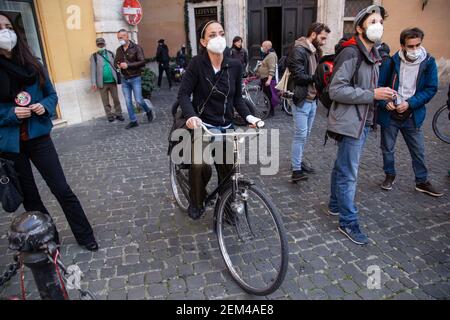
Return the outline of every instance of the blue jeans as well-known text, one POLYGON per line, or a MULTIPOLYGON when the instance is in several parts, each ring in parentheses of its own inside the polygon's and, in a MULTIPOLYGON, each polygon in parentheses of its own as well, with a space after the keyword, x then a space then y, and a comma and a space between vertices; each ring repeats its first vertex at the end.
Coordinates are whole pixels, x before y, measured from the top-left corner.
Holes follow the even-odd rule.
POLYGON ((303 158, 304 147, 306 143, 307 138, 310 134, 315 117, 316 113, 317 105, 316 101, 307 101, 305 100, 295 107, 293 111, 294 127, 294 133, 292 145, 292 153, 291 162, 293 171, 297 171, 301 170, 301 166, 303 158))
POLYGON ((354 202, 356 192, 358 171, 360 160, 369 131, 369 127, 366 127, 359 139, 346 136, 338 143, 338 149, 337 156, 331 176, 331 193, 329 205, 329 210, 340 214, 339 222, 341 227, 346 227, 358 223, 358 210, 354 202))
POLYGON ((132 93, 136 101, 147 113, 151 110, 144 101, 142 94, 142 78, 139 76, 128 79, 122 78, 122 89, 123 93, 126 103, 129 116, 131 122, 136 122, 137 120, 134 110, 132 98, 132 93))
POLYGON ((384 170, 386 174, 392 175, 396 175, 395 164, 395 145, 398 133, 401 132, 411 155, 413 169, 415 173, 415 177, 416 183, 423 183, 427 181, 428 177, 428 172, 425 163, 425 155, 424 136, 421 128, 416 128, 413 119, 409 118, 407 121, 401 122, 391 119, 389 126, 381 128, 381 147, 383 156, 384 170))

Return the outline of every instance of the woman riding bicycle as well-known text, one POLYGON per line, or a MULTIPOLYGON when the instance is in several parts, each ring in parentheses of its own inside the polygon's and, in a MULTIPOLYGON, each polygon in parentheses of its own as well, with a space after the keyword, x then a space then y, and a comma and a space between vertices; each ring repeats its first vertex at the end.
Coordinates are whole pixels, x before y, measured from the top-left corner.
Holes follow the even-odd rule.
MULTIPOLYGON (((182 80, 178 95, 178 99, 188 128, 193 129, 200 128, 203 123, 208 129, 223 132, 233 128, 234 108, 253 128, 260 119, 252 116, 242 97, 242 65, 237 61, 225 56, 226 42, 222 25, 216 21, 210 21, 200 25, 198 36, 200 40, 200 54, 194 57, 191 61, 182 80)), ((212 168, 202 160, 202 164, 197 164, 192 161, 189 174, 190 194, 190 204, 188 210, 189 216, 195 220, 200 218, 204 212, 204 202, 207 196, 206 187, 212 175, 212 168)), ((225 178, 234 166, 223 161, 216 161, 215 165, 218 173, 219 181, 225 178)), ((223 160, 227 158, 225 150, 232 152, 233 148, 226 148, 224 143, 223 160)))

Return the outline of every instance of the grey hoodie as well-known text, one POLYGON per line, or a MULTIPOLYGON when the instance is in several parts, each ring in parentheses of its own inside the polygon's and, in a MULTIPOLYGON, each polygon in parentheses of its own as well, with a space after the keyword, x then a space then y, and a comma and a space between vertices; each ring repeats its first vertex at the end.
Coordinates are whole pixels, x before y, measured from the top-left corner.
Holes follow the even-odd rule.
POLYGON ((398 92, 404 102, 405 101, 414 96, 416 91, 417 81, 419 71, 421 63, 427 58, 427 52, 425 48, 421 47, 421 55, 416 61, 412 62, 406 60, 403 50, 399 50, 399 56, 401 60, 400 73, 399 85, 398 92))

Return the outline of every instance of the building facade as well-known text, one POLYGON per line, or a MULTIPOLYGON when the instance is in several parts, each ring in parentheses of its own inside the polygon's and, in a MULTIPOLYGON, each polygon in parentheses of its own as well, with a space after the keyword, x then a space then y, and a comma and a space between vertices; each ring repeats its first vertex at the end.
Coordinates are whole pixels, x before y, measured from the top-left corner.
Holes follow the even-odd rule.
POLYGON ((75 124, 104 115, 103 107, 98 93, 91 91, 89 58, 96 49, 95 40, 99 35, 106 39, 108 49, 114 52, 119 45, 116 38, 116 33, 121 27, 133 31, 133 38, 137 41, 137 28, 131 28, 122 17, 121 10, 123 1, 101 0, 0 0, 0 11, 5 11, 14 17, 20 26, 34 54, 41 59, 49 71, 50 76, 55 85, 59 97, 58 116, 54 123, 62 123, 75 124))
POLYGON ((425 46, 439 61, 441 82, 449 80, 449 71, 450 47, 446 30, 448 30, 447 15, 450 10, 450 1, 446 0, 374 0, 178 0, 140 0, 143 7, 143 19, 137 28, 128 25, 122 15, 123 0, 0 0, 0 11, 7 11, 17 19, 33 52, 41 59, 48 69, 59 96, 58 117, 55 122, 74 124, 105 115, 99 94, 90 90, 89 57, 96 50, 95 41, 96 37, 102 37, 106 39, 108 49, 114 52, 119 45, 115 35, 118 30, 124 28, 130 31, 132 39, 143 46, 147 58, 153 58, 156 54, 157 40, 164 38, 169 47, 171 56, 174 57, 182 44, 188 44, 194 56, 197 52, 197 40, 196 30, 202 21, 215 19, 223 22, 230 47, 232 38, 237 35, 241 36, 254 59, 259 58, 259 48, 262 40, 271 39, 278 54, 285 54, 290 44, 298 37, 305 34, 308 27, 313 21, 321 21, 329 25, 332 30, 325 52, 329 53, 333 51, 334 45, 345 34, 351 33, 354 17, 359 10, 372 3, 384 5, 390 14, 385 24, 385 40, 395 52, 399 47, 399 34, 405 27, 416 26, 423 28, 426 33, 425 46))

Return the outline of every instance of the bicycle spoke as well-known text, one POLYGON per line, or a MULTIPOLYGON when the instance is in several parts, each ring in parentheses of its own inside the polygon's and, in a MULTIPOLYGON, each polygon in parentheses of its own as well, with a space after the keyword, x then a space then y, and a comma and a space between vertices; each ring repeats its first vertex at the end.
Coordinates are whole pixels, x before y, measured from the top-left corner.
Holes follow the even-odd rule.
POLYGON ((231 195, 223 209, 224 221, 220 225, 219 240, 221 251, 234 279, 247 291, 258 294, 275 290, 280 283, 280 278, 284 278, 285 260, 285 243, 277 222, 273 217, 273 209, 257 194, 250 190, 242 189, 246 194, 245 199, 240 199, 239 192, 236 201, 231 201, 231 195))

